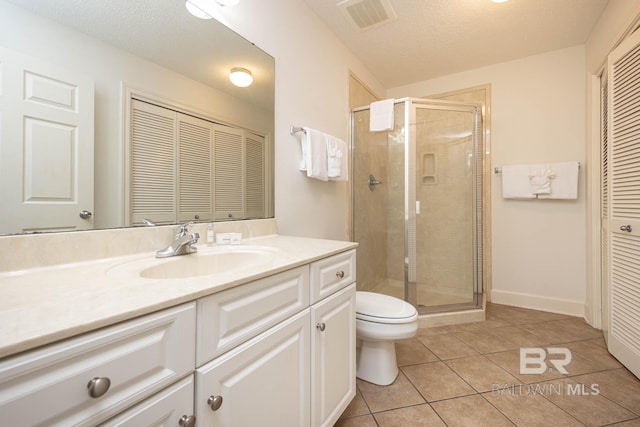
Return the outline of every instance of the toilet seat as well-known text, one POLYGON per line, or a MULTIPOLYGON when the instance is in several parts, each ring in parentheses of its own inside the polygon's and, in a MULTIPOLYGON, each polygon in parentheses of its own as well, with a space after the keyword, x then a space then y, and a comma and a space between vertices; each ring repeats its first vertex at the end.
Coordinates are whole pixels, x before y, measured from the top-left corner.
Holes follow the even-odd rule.
POLYGON ((400 299, 386 295, 372 292, 358 291, 356 294, 356 319, 378 323, 393 324, 397 324, 413 322, 417 319, 418 314, 414 306, 400 299))

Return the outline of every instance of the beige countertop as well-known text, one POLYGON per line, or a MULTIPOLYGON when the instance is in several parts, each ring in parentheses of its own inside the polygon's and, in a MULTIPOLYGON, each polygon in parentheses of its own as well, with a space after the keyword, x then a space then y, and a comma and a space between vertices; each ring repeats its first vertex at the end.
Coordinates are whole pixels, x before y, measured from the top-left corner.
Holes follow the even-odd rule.
POLYGON ((224 273, 186 278, 166 279, 141 278, 137 272, 144 268, 153 267, 169 259, 155 259, 155 252, 69 264, 0 273, 0 357, 4 357, 39 346, 183 303, 292 268, 357 247, 358 243, 307 238, 273 235, 244 240, 238 245, 212 246, 198 245, 200 255, 217 250, 240 250, 244 247, 264 248, 271 254, 266 261, 224 273))

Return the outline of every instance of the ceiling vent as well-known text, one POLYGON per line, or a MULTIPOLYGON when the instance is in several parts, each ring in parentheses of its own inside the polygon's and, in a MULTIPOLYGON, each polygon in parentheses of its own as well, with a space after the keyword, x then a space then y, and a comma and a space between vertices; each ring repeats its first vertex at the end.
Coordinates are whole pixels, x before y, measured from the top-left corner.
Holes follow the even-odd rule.
POLYGON ((385 24, 396 20, 397 16, 391 5, 390 0, 344 0, 336 4, 353 28, 359 31, 365 31, 385 24))

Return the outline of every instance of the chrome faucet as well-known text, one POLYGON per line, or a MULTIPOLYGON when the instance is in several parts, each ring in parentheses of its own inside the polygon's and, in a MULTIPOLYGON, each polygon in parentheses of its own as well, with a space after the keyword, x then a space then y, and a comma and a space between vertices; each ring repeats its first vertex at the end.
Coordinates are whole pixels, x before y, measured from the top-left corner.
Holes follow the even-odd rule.
POLYGON ((197 248, 191 245, 196 244, 199 238, 199 233, 188 233, 188 227, 192 226, 195 222, 188 222, 178 226, 174 230, 174 239, 171 245, 156 252, 156 257, 161 258, 189 254, 197 252, 197 248))

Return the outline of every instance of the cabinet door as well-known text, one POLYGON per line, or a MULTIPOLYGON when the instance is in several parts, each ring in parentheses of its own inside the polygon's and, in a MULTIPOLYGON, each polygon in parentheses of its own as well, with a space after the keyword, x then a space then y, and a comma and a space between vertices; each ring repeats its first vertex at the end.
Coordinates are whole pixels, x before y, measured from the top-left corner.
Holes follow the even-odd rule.
POLYGON ((194 418, 193 413, 193 385, 194 387, 193 374, 171 386, 103 424, 99 427, 110 427, 114 426, 123 427, 136 427, 143 426, 154 427, 169 426, 176 427, 180 425, 181 419, 184 419, 183 424, 194 418))
POLYGON ((306 310, 219 357, 196 371, 196 414, 198 425, 235 427, 242 426, 266 426, 290 427, 309 426, 310 400, 310 380, 309 351, 310 320, 309 311, 306 310), (214 410, 208 401, 221 401, 221 405, 214 410))
POLYGON ((355 349, 356 345, 355 328, 355 283, 311 307, 311 322, 314 329, 313 334, 311 355, 312 389, 312 426, 333 426, 355 395, 356 379, 355 368, 356 364, 355 349))

